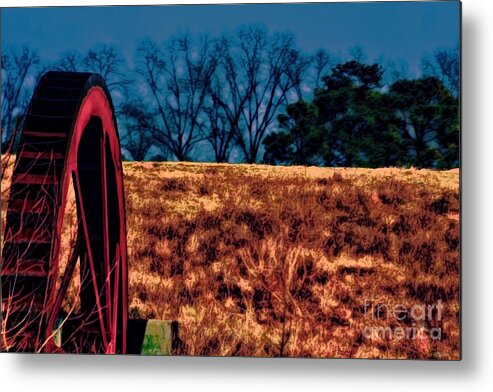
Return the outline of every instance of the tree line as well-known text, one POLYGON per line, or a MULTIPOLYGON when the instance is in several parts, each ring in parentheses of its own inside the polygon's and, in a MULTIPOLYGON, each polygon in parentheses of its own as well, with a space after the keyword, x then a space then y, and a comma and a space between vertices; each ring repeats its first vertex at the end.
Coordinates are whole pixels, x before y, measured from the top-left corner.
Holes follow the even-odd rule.
POLYGON ((423 58, 421 78, 409 78, 405 65, 397 66, 384 61, 373 63, 366 61, 362 48, 356 48, 348 59, 338 59, 323 49, 308 55, 297 48, 294 35, 287 33, 272 34, 263 27, 246 26, 234 34, 218 37, 181 35, 160 43, 145 38, 138 46, 130 67, 120 51, 113 45, 99 45, 83 54, 73 50, 63 52, 55 63, 42 63, 38 54, 26 45, 20 49, 6 48, 2 54, 2 152, 9 146, 16 129, 20 127, 35 84, 47 69, 99 72, 106 81, 114 100, 125 154, 135 160, 206 160, 222 162, 376 167, 380 166, 457 167, 459 157, 459 49, 439 50, 423 58))
POLYGON ((326 166, 367 167, 409 166, 422 167, 453 168, 459 166, 459 110, 457 97, 435 76, 426 76, 415 80, 401 79, 382 90, 382 67, 377 64, 366 65, 353 60, 334 67, 329 75, 323 78, 323 87, 316 89, 313 100, 308 101, 300 100, 287 106, 286 112, 277 116, 281 130, 270 133, 264 140, 265 148, 264 161, 271 164, 320 165, 326 166))

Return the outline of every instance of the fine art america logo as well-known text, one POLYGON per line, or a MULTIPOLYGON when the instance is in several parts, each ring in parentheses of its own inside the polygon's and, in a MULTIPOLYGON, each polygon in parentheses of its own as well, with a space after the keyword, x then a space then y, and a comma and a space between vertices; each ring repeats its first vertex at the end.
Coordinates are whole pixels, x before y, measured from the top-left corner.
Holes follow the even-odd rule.
POLYGON ((406 339, 413 340, 428 337, 436 341, 442 339, 442 329, 441 324, 443 308, 443 303, 439 300, 433 304, 415 304, 410 307, 402 304, 395 304, 391 305, 379 303, 375 305, 371 300, 365 299, 363 312, 367 321, 363 330, 363 336, 367 339, 395 339, 399 340, 406 339), (427 329, 426 325, 435 325, 427 329), (385 325, 378 325, 383 321, 385 325))

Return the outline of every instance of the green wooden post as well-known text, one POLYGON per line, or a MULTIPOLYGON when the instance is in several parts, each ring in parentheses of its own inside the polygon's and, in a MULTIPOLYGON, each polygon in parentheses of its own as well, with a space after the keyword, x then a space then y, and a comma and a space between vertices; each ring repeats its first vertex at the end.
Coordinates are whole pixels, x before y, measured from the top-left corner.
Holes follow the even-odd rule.
POLYGON ((172 335, 171 320, 158 320, 152 319, 147 321, 141 352, 142 355, 171 355, 172 349, 172 335))

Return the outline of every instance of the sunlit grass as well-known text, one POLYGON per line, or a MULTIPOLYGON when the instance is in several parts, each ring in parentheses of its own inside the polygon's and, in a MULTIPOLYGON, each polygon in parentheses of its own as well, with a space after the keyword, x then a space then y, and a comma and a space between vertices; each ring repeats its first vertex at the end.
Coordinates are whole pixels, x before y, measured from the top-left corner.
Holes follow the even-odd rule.
MULTIPOLYGON (((124 162, 129 255, 129 312, 131 317, 177 320, 180 326, 181 354, 214 355, 418 358, 458 359, 459 355, 459 216, 458 170, 442 171, 406 169, 342 169, 182 163, 136 163, 124 162), (409 325, 410 319, 398 321, 389 317, 369 320, 362 310, 365 300, 388 305, 435 304, 439 299, 445 305, 441 323, 443 334, 441 341, 421 339, 368 340, 361 333, 368 324, 391 327, 409 325)), ((7 173, 2 184, 2 214, 5 212, 10 174, 7 173)), ((422 325, 429 328, 436 326, 436 320, 425 320, 422 325)))

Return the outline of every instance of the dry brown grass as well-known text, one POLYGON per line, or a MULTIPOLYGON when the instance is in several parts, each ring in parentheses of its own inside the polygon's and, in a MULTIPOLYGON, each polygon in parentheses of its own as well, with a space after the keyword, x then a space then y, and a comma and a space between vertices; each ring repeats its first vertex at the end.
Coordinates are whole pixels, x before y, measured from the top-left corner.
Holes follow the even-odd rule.
POLYGON ((317 357, 440 358, 456 360, 459 356, 459 226, 458 170, 445 172, 399 169, 332 169, 235 165, 158 163, 126 163, 125 167, 130 261, 130 312, 133 317, 172 319, 180 322, 181 353, 192 355, 302 356, 317 357), (414 305, 433 305, 440 299, 444 305, 442 320, 426 320, 415 327, 442 327, 442 339, 438 342, 425 337, 412 339, 368 339, 361 334, 365 326, 411 327, 416 324, 408 317, 400 321, 388 315, 375 318, 364 312, 365 299, 390 307, 400 303, 409 309, 414 305))
POLYGON ((130 317, 170 319, 179 321, 181 343, 177 353, 191 355, 284 356, 382 358, 422 358, 459 359, 459 199, 457 170, 444 172, 408 169, 325 169, 317 168, 175 163, 124 163, 129 253, 130 317), (391 307, 398 304, 406 306, 443 303, 442 319, 425 320, 417 325, 409 316, 399 320, 387 314, 376 316, 365 313, 365 300, 391 307), (414 339, 369 339, 362 334, 366 326, 443 328, 441 339, 435 341, 424 335, 414 339))

